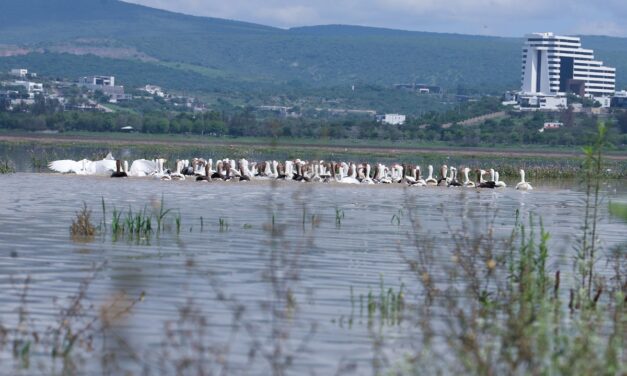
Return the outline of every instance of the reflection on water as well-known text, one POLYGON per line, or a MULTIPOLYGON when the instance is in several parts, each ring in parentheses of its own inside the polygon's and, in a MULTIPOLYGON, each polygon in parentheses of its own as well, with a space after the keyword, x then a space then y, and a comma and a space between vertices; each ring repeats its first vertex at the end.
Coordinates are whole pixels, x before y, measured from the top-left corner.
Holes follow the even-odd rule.
MULTIPOLYGON (((583 193, 567 186, 536 182, 534 192, 424 188, 403 188, 396 186, 371 186, 311 185, 288 182, 222 183, 166 182, 149 179, 120 179, 19 173, 0 177, 0 302, 0 320, 4 323, 15 323, 20 291, 15 282, 31 276, 28 309, 33 320, 53 323, 57 314, 53 300, 75 294, 81 281, 92 273, 95 265, 101 267, 88 291, 88 301, 98 306, 122 291, 132 300, 145 291, 145 299, 135 306, 133 314, 115 322, 113 333, 131 348, 141 349, 141 360, 160 359, 169 321, 177 320, 185 309, 196 309, 206 315, 205 332, 192 331, 188 334, 206 345, 229 344, 228 355, 217 356, 237 370, 266 375, 272 365, 262 355, 280 348, 286 362, 292 353, 295 369, 312 369, 318 374, 330 374, 345 362, 356 362, 360 374, 370 369, 373 348, 370 330, 358 313, 349 326, 347 316, 362 309, 358 298, 378 289, 381 283, 397 291, 403 283, 409 296, 421 293, 401 255, 414 247, 408 233, 412 228, 409 215, 419 221, 423 232, 432 236, 439 251, 436 262, 450 263, 451 229, 459 228, 462 218, 483 223, 496 214, 496 232, 506 237, 513 226, 517 209, 525 219, 531 213, 541 216, 551 236, 552 268, 563 270, 564 284, 572 267, 572 245, 582 223, 583 193), (162 198, 171 212, 165 233, 139 242, 102 236, 89 243, 70 242, 69 225, 84 201, 91 208, 95 224, 102 220, 101 199, 105 200, 109 228, 112 209, 151 209, 162 198), (180 213, 180 233, 176 235, 174 219, 180 213), (237 316, 242 327, 235 325, 234 310, 241 309, 237 316), (251 356, 251 347, 259 352, 251 356)), ((625 224, 608 217, 605 207, 601 212, 600 232, 604 250, 624 241, 625 224)), ((402 324, 382 329, 402 351, 412 328, 402 324)), ((604 186, 608 198, 625 200, 627 192, 623 186, 604 186)))

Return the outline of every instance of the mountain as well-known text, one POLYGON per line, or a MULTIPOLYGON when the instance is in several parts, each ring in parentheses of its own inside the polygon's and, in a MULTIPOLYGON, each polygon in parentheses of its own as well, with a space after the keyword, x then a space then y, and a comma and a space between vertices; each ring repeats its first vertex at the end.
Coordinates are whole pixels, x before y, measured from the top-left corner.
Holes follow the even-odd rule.
MULTIPOLYGON (((495 93, 519 87, 522 39, 432 33, 337 25, 295 28, 287 30, 243 22, 178 14, 114 0, 1 0, 0 5, 0 57, 0 67, 29 63, 39 72, 71 77, 80 74, 111 73, 159 84, 193 83, 189 90, 249 90, 256 87, 279 91, 281 87, 320 88, 358 84, 388 87, 396 83, 417 82, 438 85, 453 91, 463 88, 479 92, 495 93)), ((627 80, 620 72, 627 71, 627 39, 603 37, 584 37, 586 48, 596 48, 596 57, 619 70, 619 85, 627 85, 627 80)))

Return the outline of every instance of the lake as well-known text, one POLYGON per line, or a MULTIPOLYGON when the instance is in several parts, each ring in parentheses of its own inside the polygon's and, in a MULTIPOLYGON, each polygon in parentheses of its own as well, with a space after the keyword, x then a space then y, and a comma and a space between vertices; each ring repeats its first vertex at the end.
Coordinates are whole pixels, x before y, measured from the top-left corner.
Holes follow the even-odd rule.
MULTIPOLYGON (((399 185, 362 186, 284 182, 223 182, 205 183, 93 177, 39 173, 19 173, 0 176, 0 323, 7 328, 16 328, 30 339, 29 328, 45 331, 63 321, 63 308, 73 305, 69 298, 82 291, 81 314, 67 316, 79 328, 89 327, 92 317, 106 322, 107 337, 96 336, 91 343, 76 344, 76 372, 96 373, 109 366, 114 375, 126 370, 155 374, 170 373, 183 363, 198 360, 214 371, 228 369, 228 373, 264 375, 283 368, 290 374, 372 373, 374 355, 379 351, 373 338, 384 337, 384 352, 391 363, 411 349, 412 339, 419 330, 412 320, 370 323, 364 301, 371 294, 403 291, 408 306, 424 294, 406 260, 416 254, 416 242, 427 241, 434 249, 435 263, 451 264, 452 235, 465 223, 471 233, 491 224, 498 237, 509 237, 518 211, 523 222, 531 215, 541 219, 550 236, 550 270, 561 270, 564 284, 572 283, 573 246, 582 226, 584 193, 571 181, 535 181, 533 191, 438 188, 405 188, 399 185), (113 211, 158 211, 162 199, 168 212, 162 230, 146 236, 111 235, 113 211), (92 210, 91 219, 103 231, 91 241, 71 241, 69 227, 84 203, 92 210), (106 219, 103 223, 102 199, 106 206, 106 219), (25 279, 31 277, 24 294, 25 279), (20 311, 25 318, 20 326, 20 311)), ((616 180, 604 184, 598 231, 604 253, 625 242, 626 224, 607 215, 607 200, 627 201, 626 181, 616 180)), ((14 357, 11 343, 1 348, 2 374, 48 374, 53 366, 58 372, 63 366, 51 360, 50 349, 41 338, 41 345, 30 345, 27 363, 14 357)))

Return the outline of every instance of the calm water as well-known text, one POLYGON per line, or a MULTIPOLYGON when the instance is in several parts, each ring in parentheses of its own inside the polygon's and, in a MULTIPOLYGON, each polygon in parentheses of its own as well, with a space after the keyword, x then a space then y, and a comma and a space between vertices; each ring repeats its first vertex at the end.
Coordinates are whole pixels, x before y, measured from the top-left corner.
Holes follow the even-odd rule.
MULTIPOLYGON (((568 184, 537 184, 535 191, 527 193, 508 188, 500 191, 378 186, 311 185, 288 182, 225 183, 165 182, 148 179, 120 179, 19 173, 0 177, 0 321, 8 327, 17 322, 20 293, 26 275, 32 278, 26 303, 31 320, 43 330, 57 319, 60 303, 77 292, 80 282, 93 273, 94 265, 101 266, 87 293, 88 302, 98 308, 122 290, 134 298, 145 290, 145 299, 134 308, 132 315, 115 323, 114 333, 137 352, 138 359, 120 362, 132 371, 148 367, 155 373, 163 352, 167 322, 177 322, 182 308, 191 300, 206 319, 206 334, 194 329, 183 336, 191 341, 196 338, 207 346, 232 345, 219 356, 237 373, 268 374, 271 365, 262 355, 274 351, 278 342, 272 330, 284 330, 285 339, 278 344, 284 353, 294 352, 292 374, 333 374, 343 363, 356 363, 356 374, 370 374, 373 348, 370 329, 359 313, 359 296, 378 291, 380 282, 396 290, 403 284, 409 300, 420 295, 420 288, 402 256, 415 254, 409 217, 417 218, 423 234, 436 238, 436 262, 450 263, 451 229, 460 229, 462 217, 479 224, 496 214, 496 232, 506 237, 514 224, 516 209, 526 219, 530 212, 542 217, 551 237, 551 270, 562 269, 566 275, 572 268, 572 245, 582 223, 583 194, 568 184), (84 202, 91 208, 94 223, 102 221, 101 198, 107 203, 108 228, 113 208, 149 209, 163 197, 166 207, 181 215, 181 231, 177 237, 173 213, 167 221, 169 230, 148 244, 102 236, 89 243, 71 242, 68 227, 84 202), (289 303, 276 299, 276 291, 288 290, 293 298, 289 303), (288 307, 287 317, 271 313, 284 302, 288 307), (236 305, 245 308, 238 320, 232 320, 236 305), (335 216, 344 213, 339 227, 335 216), (349 326, 351 312, 355 318, 349 326)), ((603 204, 600 232, 605 250, 624 242, 627 225, 609 217, 603 204)), ((398 356, 407 348, 412 324, 383 327, 388 349, 398 356)), ((607 199, 627 201, 627 191, 621 181, 603 187, 607 199)), ((34 354, 29 371, 2 367, 1 374, 33 374, 36 363, 50 357, 45 352, 34 354)), ((99 368, 99 351, 88 356, 86 369, 93 373, 99 368)), ((11 365, 11 346, 3 349, 1 360, 11 365)))

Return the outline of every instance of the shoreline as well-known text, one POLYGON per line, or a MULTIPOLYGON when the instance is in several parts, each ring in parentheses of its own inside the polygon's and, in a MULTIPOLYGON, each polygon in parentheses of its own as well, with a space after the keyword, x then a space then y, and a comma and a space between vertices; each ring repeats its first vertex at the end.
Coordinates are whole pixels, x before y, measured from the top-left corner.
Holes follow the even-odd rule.
MULTIPOLYGON (((159 139, 148 139, 112 138, 93 136, 85 136, 38 134, 0 134, 0 142, 15 144, 34 142, 45 144, 64 144, 95 145, 136 146, 202 147, 230 147, 234 148, 253 147, 268 147, 278 150, 302 149, 323 151, 331 153, 369 153, 418 154, 431 153, 437 155, 465 156, 521 158, 530 157, 569 158, 578 158, 582 156, 582 152, 574 151, 558 151, 546 149, 530 150, 523 150, 518 147, 510 149, 500 148, 484 148, 451 146, 447 147, 443 146, 423 147, 400 146, 396 147, 384 145, 380 146, 368 145, 331 145, 309 144, 296 140, 293 144, 281 140, 274 142, 251 141, 225 140, 221 139, 198 141, 175 138, 171 140, 159 139)), ((604 155, 607 160, 622 161, 627 161, 627 154, 615 154, 610 152, 604 155)))

